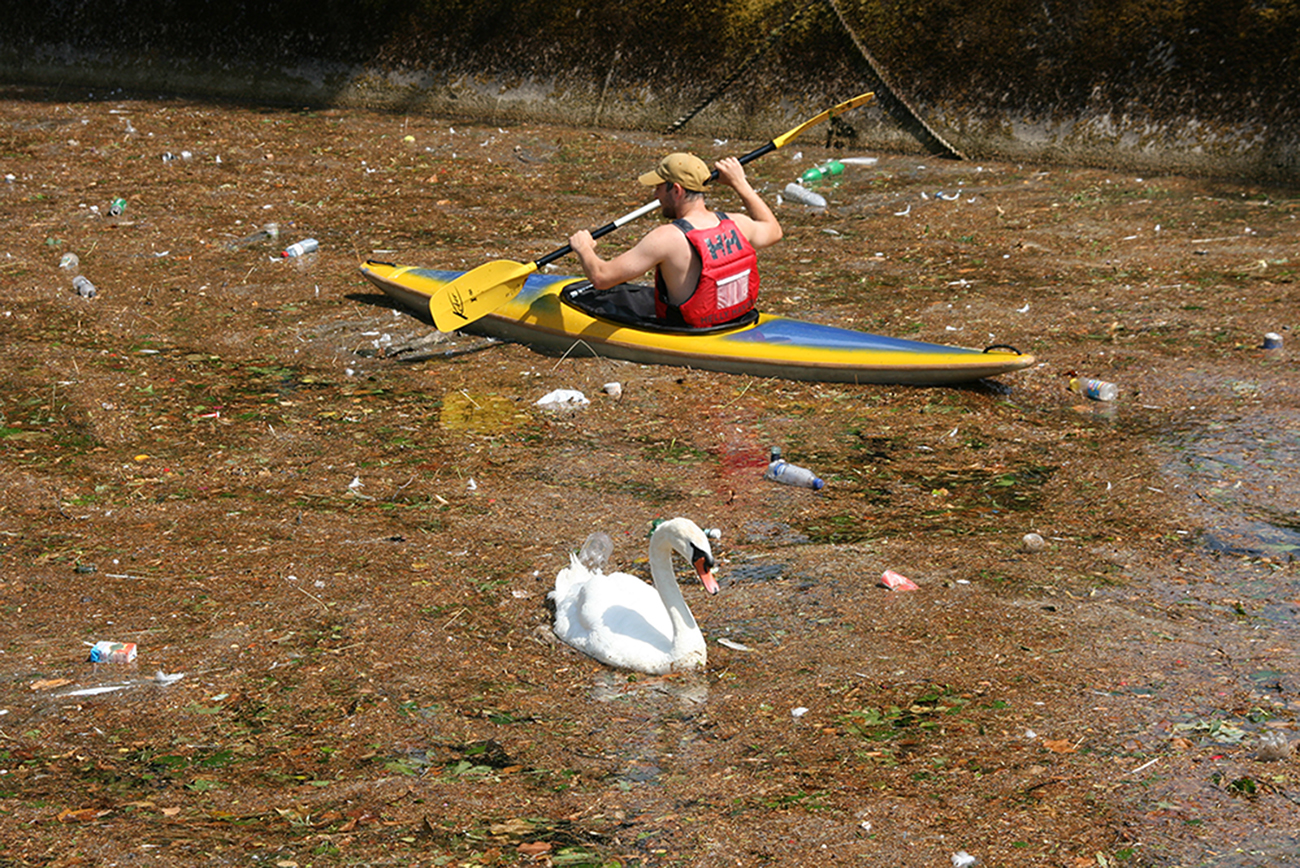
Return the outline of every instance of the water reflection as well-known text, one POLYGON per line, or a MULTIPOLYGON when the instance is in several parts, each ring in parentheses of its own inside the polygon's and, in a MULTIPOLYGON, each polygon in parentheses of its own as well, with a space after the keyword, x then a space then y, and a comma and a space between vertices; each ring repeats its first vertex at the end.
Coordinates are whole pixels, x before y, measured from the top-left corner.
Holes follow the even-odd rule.
POLYGON ((446 393, 443 398, 440 420, 441 426, 447 431, 465 431, 482 434, 491 434, 510 427, 527 418, 527 414, 520 411, 514 401, 501 395, 474 394, 461 390, 446 393))
POLYGON ((696 713, 702 709, 709 696, 708 685, 703 675, 698 673, 682 673, 665 676, 637 676, 646 680, 634 680, 625 673, 602 671, 593 682, 591 695, 593 699, 605 703, 621 701, 661 703, 664 699, 674 700, 679 712, 696 713))
POLYGON ((1213 551, 1243 556, 1293 559, 1300 550, 1300 512, 1295 497, 1297 472, 1300 468, 1300 413, 1288 410, 1274 410, 1245 415, 1213 418, 1191 429, 1170 434, 1158 442, 1157 450, 1169 450, 1163 472, 1195 493, 1206 528, 1204 544, 1213 551))

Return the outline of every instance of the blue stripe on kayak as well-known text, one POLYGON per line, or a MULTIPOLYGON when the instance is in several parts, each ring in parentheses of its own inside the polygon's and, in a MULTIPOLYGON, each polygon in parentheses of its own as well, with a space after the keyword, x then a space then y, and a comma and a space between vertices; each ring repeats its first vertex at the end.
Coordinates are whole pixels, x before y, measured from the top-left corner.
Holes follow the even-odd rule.
POLYGON ((903 351, 911 353, 942 353, 947 354, 967 352, 981 354, 979 350, 955 347, 891 337, 815 323, 779 317, 767 320, 751 329, 721 338, 721 340, 739 342, 791 344, 812 349, 903 351))

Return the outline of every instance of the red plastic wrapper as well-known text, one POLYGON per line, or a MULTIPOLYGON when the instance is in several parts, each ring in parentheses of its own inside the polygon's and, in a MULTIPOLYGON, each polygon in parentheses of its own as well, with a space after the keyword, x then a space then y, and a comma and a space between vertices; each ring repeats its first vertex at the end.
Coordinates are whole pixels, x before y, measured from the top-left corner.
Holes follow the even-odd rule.
POLYGON ((899 591, 905 591, 918 590, 919 586, 906 577, 892 570, 887 570, 882 574, 881 584, 888 589, 899 591))

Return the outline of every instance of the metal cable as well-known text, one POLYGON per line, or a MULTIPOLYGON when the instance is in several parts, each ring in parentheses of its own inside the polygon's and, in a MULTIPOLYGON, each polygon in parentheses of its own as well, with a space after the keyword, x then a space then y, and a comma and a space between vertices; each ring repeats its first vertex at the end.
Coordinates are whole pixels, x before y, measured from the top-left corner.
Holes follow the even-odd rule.
POLYGON ((964 155, 921 118, 908 102, 899 96, 887 78, 885 70, 874 58, 849 25, 835 0, 825 0, 869 67, 877 82, 874 88, 880 105, 932 154, 955 159, 965 159, 964 155))
POLYGON ((676 132, 718 97, 756 62, 762 57, 783 37, 785 32, 808 10, 815 4, 810 2, 796 10, 788 20, 770 33, 766 42, 746 59, 727 79, 693 108, 669 125, 665 132, 670 133, 676 132))

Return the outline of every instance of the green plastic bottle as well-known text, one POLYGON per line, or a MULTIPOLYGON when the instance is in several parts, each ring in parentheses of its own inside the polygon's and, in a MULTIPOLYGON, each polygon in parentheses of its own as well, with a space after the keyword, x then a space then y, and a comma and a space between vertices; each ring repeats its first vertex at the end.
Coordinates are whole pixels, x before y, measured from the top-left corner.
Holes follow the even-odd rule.
POLYGON ((844 168, 844 164, 837 160, 832 160, 821 165, 807 170, 801 175, 801 179, 805 182, 811 182, 821 180, 831 176, 843 174, 844 168))

